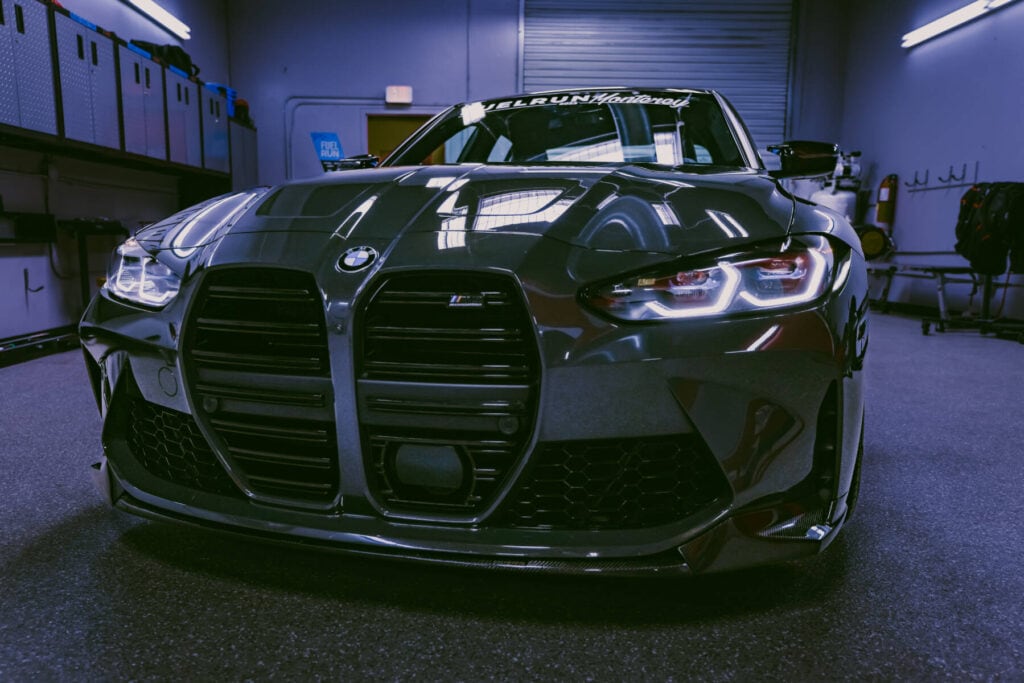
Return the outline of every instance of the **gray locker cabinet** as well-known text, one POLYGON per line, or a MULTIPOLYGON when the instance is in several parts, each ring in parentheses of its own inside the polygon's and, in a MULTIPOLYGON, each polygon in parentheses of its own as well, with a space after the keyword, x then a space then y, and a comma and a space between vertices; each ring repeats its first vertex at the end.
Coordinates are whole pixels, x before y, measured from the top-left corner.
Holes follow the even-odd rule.
POLYGON ((211 170, 230 172, 230 162, 229 135, 227 109, 227 101, 225 97, 206 88, 201 88, 202 103, 204 167, 211 170))
POLYGON ((95 142, 89 62, 90 52, 88 31, 86 27, 59 13, 55 15, 56 36, 58 51, 58 64, 62 96, 65 136, 70 139, 88 142, 95 142))
POLYGON ((114 41, 62 14, 56 12, 53 16, 56 28, 57 50, 57 64, 60 74, 60 90, 65 126, 65 136, 71 139, 116 148, 121 146, 120 127, 118 123, 118 86, 114 63, 114 41))
POLYGON ((120 44, 119 50, 121 77, 121 90, 123 111, 125 151, 160 159, 167 159, 165 134, 163 72, 162 66, 120 44))
POLYGON ((164 70, 161 65, 150 61, 144 70, 147 75, 145 99, 146 135, 146 156, 167 160, 166 129, 163 76, 164 70))
POLYGON ((123 116, 124 146, 125 151, 141 155, 145 154, 146 146, 145 92, 142 67, 143 58, 123 45, 119 45, 119 52, 123 116))
POLYGON ((166 79, 167 119, 168 135, 170 146, 168 152, 171 161, 196 167, 202 167, 202 141, 200 123, 200 105, 199 86, 171 69, 165 72, 166 79))
POLYGON ((0 107, 0 121, 29 129, 51 134, 57 134, 56 100, 54 92, 50 37, 47 7, 37 0, 0 0, 3 16, 0 33, 6 33, 7 40, 0 40, 0 79, 5 83, 0 88, 4 103, 0 107), (16 102, 18 120, 14 120, 12 102, 16 102))
POLYGON ((95 143, 110 148, 120 149, 120 127, 118 109, 117 79, 114 46, 113 40, 99 33, 94 33, 90 42, 90 82, 92 94, 92 103, 95 143), (95 61, 91 53, 93 42, 94 40, 97 51, 95 61))
POLYGON ((239 191, 248 189, 258 185, 258 163, 257 134, 256 130, 231 121, 229 124, 230 136, 231 178, 233 191, 239 191))
POLYGON ((10 0, 0 0, 0 124, 16 126, 20 125, 20 116, 18 102, 18 87, 16 74, 12 32, 14 30, 10 15, 12 8, 10 0))

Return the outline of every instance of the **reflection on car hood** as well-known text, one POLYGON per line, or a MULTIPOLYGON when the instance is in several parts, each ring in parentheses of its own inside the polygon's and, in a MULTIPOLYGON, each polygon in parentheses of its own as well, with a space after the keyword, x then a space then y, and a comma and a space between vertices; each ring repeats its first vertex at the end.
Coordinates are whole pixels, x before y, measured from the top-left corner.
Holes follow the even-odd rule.
POLYGON ((751 171, 687 173, 650 165, 635 164, 612 167, 469 165, 369 169, 339 172, 319 178, 214 200, 189 214, 184 213, 140 231, 136 238, 150 251, 174 251, 180 259, 229 233, 312 232, 357 243, 371 240, 391 240, 403 234, 429 232, 511 233, 541 235, 583 248, 607 251, 692 254, 786 236, 793 216, 793 199, 772 180, 751 171))

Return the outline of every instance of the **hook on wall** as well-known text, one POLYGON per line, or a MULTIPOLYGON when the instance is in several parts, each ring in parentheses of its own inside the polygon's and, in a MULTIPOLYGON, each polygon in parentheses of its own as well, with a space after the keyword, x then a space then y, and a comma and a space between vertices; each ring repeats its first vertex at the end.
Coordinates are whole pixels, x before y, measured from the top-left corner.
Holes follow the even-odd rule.
POLYGON ((903 183, 909 188, 908 192, 913 193, 935 191, 946 191, 957 188, 966 187, 979 182, 979 176, 980 162, 975 160, 973 182, 967 179, 968 164, 963 162, 959 175, 955 172, 954 165, 950 165, 946 176, 937 175, 937 184, 929 187, 929 173, 926 169, 923 181, 918 171, 915 172, 913 181, 903 183))
POLYGON ((24 288, 27 296, 28 293, 37 293, 43 290, 45 288, 44 284, 34 288, 30 286, 29 271, 26 267, 23 270, 24 288))
POLYGON ((926 169, 924 174, 924 178, 922 179, 919 178, 919 172, 915 169, 913 181, 909 182, 904 182, 904 185, 911 188, 916 187, 920 187, 928 185, 929 181, 929 175, 930 171, 926 169))
POLYGON ((966 179, 967 164, 963 163, 960 175, 956 175, 953 169, 953 165, 950 165, 947 177, 944 178, 939 176, 938 180, 942 183, 947 184, 955 182, 961 182, 966 179))

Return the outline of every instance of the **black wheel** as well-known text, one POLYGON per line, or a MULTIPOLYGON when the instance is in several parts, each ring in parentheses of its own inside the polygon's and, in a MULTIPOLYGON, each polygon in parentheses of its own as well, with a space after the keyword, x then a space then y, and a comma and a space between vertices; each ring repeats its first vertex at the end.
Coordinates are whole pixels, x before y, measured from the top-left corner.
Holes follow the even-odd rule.
POLYGON ((847 505, 846 522, 848 522, 854 513, 859 496, 861 477, 861 467, 863 458, 864 444, 864 430, 862 425, 861 435, 858 448, 857 457, 846 502, 847 505))
POLYGON ((921 326, 922 330, 922 334, 926 336, 930 334, 930 323, 926 321, 922 321, 921 326))

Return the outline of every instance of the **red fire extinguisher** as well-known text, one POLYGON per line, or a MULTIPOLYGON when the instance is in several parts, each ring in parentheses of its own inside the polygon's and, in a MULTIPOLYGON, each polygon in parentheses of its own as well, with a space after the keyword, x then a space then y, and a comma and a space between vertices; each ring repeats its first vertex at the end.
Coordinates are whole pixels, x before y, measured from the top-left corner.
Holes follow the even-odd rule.
POLYGON ((879 187, 876 206, 876 222, 881 225, 891 229, 893 223, 895 211, 896 195, 898 187, 898 176, 895 174, 890 174, 883 179, 879 187))

